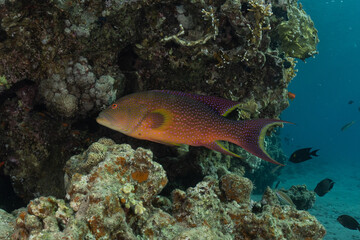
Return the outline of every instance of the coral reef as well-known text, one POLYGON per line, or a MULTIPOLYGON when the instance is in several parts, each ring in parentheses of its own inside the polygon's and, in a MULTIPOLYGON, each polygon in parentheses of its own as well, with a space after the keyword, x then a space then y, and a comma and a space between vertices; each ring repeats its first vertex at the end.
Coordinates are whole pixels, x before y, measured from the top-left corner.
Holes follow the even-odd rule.
MULTIPOLYGON (((53 1, 35 5, 30 1, 7 2, 1 9, 0 53, 3 57, 0 66, 0 71, 7 81, 7 87, 24 79, 29 79, 43 86, 40 91, 48 108, 61 116, 74 117, 77 110, 84 114, 91 109, 96 109, 114 99, 116 88, 118 96, 122 94, 124 84, 129 91, 159 88, 166 89, 173 89, 218 95, 243 102, 255 101, 258 113, 252 113, 250 117, 276 117, 288 106, 285 90, 289 81, 286 77, 284 63, 288 62, 287 57, 295 57, 304 59, 314 54, 317 41, 316 31, 311 20, 296 2, 267 4, 262 0, 229 1, 212 3, 207 1, 198 2, 186 1, 177 5, 170 1, 159 2, 154 0, 126 2, 110 0, 106 1, 92 0, 87 2, 77 1, 53 1), (107 76, 106 86, 96 86, 97 79, 101 85, 106 83, 100 76, 107 76), (283 14, 273 14, 272 9, 282 9, 283 14), (94 83, 96 89, 89 92, 94 83), (126 75, 126 81, 122 76, 122 71, 126 75), (282 55, 281 51, 285 52, 287 56, 282 55)), ((5 89, 5 85, 1 84, 0 93, 5 89)))
POLYGON ((102 138, 98 142, 94 143, 82 154, 73 156, 68 162, 66 167, 67 191, 66 198, 69 202, 51 197, 42 197, 32 200, 28 205, 27 209, 18 213, 12 239, 81 239, 85 237, 91 239, 196 239, 200 235, 207 239, 253 239, 257 238, 268 239, 321 239, 325 233, 323 226, 312 216, 304 211, 298 211, 288 206, 280 206, 274 193, 269 188, 260 202, 254 202, 250 199, 252 184, 249 179, 233 174, 224 174, 220 180, 211 177, 207 177, 195 186, 184 191, 177 189, 171 193, 172 202, 163 197, 156 196, 167 183, 167 179, 163 168, 157 163, 153 161, 151 151, 140 148, 134 150, 127 144, 118 145, 109 139, 102 138))
MULTIPOLYGON (((81 153, 96 139, 106 136, 137 146, 150 147, 156 154, 156 160, 163 164, 171 182, 165 190, 169 192, 175 188, 185 189, 196 184, 205 176, 224 176, 230 170, 241 175, 246 172, 254 183, 257 192, 274 182, 275 174, 268 174, 268 165, 264 165, 256 158, 230 146, 231 150, 245 156, 245 160, 234 159, 202 149, 173 149, 154 143, 146 143, 128 138, 98 127, 93 118, 102 107, 109 104, 116 98, 131 92, 152 89, 169 89, 220 96, 241 102, 241 110, 228 117, 239 120, 257 118, 277 118, 283 110, 289 106, 286 88, 296 72, 294 57, 304 59, 314 54, 317 41, 316 31, 310 19, 295 1, 265 1, 261 0, 187 1, 180 2, 151 0, 144 1, 100 0, 75 1, 69 0, 37 1, 33 0, 18 0, 14 1, 0 1, 0 154, 1 161, 5 161, 4 172, 10 179, 15 192, 26 201, 41 196, 50 195, 60 199, 66 191, 62 179, 64 162, 73 155, 81 153), (297 16, 302 18, 304 26, 295 21, 297 16), (303 44, 299 35, 306 37, 303 44)), ((66 166, 69 183, 75 171, 86 176, 102 159, 96 159, 96 155, 91 151, 84 161, 72 157, 73 163, 66 166)), ((267 140, 267 150, 281 162, 283 157, 275 140, 267 140)))

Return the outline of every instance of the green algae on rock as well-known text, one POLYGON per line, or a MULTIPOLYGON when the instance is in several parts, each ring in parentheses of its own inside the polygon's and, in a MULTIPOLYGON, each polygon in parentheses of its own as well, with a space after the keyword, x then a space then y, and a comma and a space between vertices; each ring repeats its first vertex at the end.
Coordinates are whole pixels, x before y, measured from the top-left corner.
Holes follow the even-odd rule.
POLYGON ((303 60, 316 54, 317 54, 316 47, 319 41, 316 28, 315 28, 314 24, 309 15, 307 15, 302 6, 297 4, 297 1, 293 1, 287 8, 287 12, 288 20, 284 20, 278 25, 276 30, 279 35, 280 41, 280 49, 285 52, 288 56, 296 58, 303 60))

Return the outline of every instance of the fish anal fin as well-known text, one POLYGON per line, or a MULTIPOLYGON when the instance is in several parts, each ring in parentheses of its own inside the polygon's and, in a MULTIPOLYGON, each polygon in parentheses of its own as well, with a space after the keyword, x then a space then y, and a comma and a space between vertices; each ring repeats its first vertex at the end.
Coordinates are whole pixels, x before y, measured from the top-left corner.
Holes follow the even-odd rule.
POLYGON ((243 159, 245 158, 241 156, 232 152, 225 147, 220 141, 215 141, 215 142, 208 144, 202 145, 205 147, 209 148, 209 149, 217 151, 226 155, 228 155, 239 158, 243 159))
POLYGON ((164 109, 157 109, 148 113, 143 121, 144 126, 145 126, 151 129, 162 130, 164 130, 168 128, 172 123, 172 113, 164 109))

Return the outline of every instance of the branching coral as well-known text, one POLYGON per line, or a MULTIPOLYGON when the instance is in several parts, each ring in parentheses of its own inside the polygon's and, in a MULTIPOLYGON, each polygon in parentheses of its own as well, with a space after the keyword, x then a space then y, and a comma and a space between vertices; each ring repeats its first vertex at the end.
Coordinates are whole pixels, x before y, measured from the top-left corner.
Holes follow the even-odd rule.
POLYGON ((265 0, 249 0, 248 2, 251 6, 252 7, 248 9, 248 11, 253 12, 255 21, 254 26, 252 26, 248 23, 247 25, 251 31, 252 35, 250 39, 250 43, 256 48, 258 48, 262 39, 264 29, 265 30, 271 30, 271 27, 269 23, 267 23, 266 18, 272 15, 271 3, 267 4, 265 4, 265 0))
POLYGON ((173 40, 177 43, 183 46, 190 46, 201 45, 205 44, 208 40, 212 39, 216 40, 215 39, 218 34, 218 21, 215 17, 215 10, 213 7, 209 6, 209 10, 202 9, 203 17, 206 21, 210 20, 211 22, 212 30, 213 31, 208 33, 200 39, 191 41, 191 40, 180 39, 179 37, 185 34, 185 32, 184 28, 181 23, 180 26, 179 24, 180 30, 177 34, 163 38, 163 39, 160 41, 165 42, 173 40))

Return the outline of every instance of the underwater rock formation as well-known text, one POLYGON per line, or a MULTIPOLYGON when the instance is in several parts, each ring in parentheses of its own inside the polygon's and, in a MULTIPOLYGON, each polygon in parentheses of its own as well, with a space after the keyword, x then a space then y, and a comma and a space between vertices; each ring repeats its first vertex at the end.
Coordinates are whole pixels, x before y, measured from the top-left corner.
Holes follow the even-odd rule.
POLYGON ((12 215, 1 209, 0 210, 0 239, 10 239, 10 238, 14 231, 15 221, 16 217, 12 215))
POLYGON ((307 210, 311 208, 312 208, 315 203, 316 197, 315 192, 307 189, 306 185, 293 185, 295 186, 291 186, 291 188, 287 190, 281 190, 283 191, 290 197, 298 210, 307 210))
POLYGON ((99 239, 113 239, 120 235, 126 239, 133 239, 134 235, 126 221, 136 222, 142 219, 141 215, 148 216, 151 199, 166 185, 167 179, 164 171, 158 163, 152 161, 152 155, 151 151, 139 148, 135 151, 128 144, 118 145, 111 140, 103 138, 90 146, 88 150, 81 154, 73 156, 68 162, 66 169, 67 189, 66 198, 69 202, 51 197, 42 197, 32 200, 27 207, 27 211, 19 214, 13 239, 26 239, 31 237, 50 236, 54 239, 65 237, 76 239, 80 239, 87 235, 99 239))
POLYGON ((252 184, 249 179, 233 174, 226 174, 219 180, 211 177, 207 177, 195 186, 184 191, 177 189, 172 192, 171 197, 172 201, 160 201, 157 195, 168 182, 162 166, 152 160, 152 152, 141 148, 134 150, 127 144, 118 145, 109 139, 102 138, 98 142, 94 143, 82 154, 73 156, 68 162, 66 168, 67 189, 66 200, 49 197, 39 197, 30 202, 26 210, 20 212, 16 220, 16 224, 12 239, 81 239, 85 237, 95 239, 137 239, 141 238, 152 239, 197 239, 199 235, 207 239, 255 239, 256 237, 264 239, 321 239, 325 233, 323 226, 312 216, 304 211, 299 211, 288 206, 280 206, 274 193, 269 190, 264 196, 262 202, 254 202, 250 200, 252 184), (169 206, 168 212, 153 205, 154 201, 158 203, 162 202, 169 206))
POLYGON ((287 15, 287 19, 283 21, 277 26, 276 31, 279 36, 280 45, 280 49, 285 52, 287 56, 304 60, 307 58, 317 54, 316 47, 319 41, 317 34, 317 30, 315 29, 314 24, 309 15, 302 9, 302 4, 298 5, 297 1, 292 0, 286 8, 287 15))
POLYGON ((127 1, 111 0, 107 1, 93 0, 84 1, 51 1, 36 5, 34 1, 10 1, 1 6, 0 53, 2 57, 0 65, 0 72, 3 79, 0 84, 0 93, 22 79, 29 79, 43 86, 41 93, 49 109, 60 116, 74 117, 77 108, 82 114, 113 99, 115 93, 114 89, 117 85, 118 96, 122 94, 124 84, 129 91, 155 89, 172 89, 217 95, 246 103, 254 102, 256 106, 246 117, 277 117, 288 105, 286 88, 289 80, 286 73, 288 68, 295 68, 294 64, 288 64, 292 57, 304 59, 314 54, 317 41, 316 31, 311 20, 295 0, 288 4, 277 0, 267 4, 262 0, 224 1, 217 2, 205 1, 184 1, 177 5, 170 1, 127 1), (106 89, 87 91, 102 76, 109 76, 110 80, 106 89), (127 82, 123 84, 121 79, 122 71, 125 75, 127 82), (106 100, 101 91, 110 92, 106 100), (79 89, 85 88, 85 92, 80 94, 79 89), (65 109, 65 103, 69 103, 70 107, 65 109), (296 20, 300 16, 303 21, 296 20))

